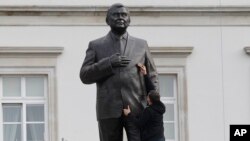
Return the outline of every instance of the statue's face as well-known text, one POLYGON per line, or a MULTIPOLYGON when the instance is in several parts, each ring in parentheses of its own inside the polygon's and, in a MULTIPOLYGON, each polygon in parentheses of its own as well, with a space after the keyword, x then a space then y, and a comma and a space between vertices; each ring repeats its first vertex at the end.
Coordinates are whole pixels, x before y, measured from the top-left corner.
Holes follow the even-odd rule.
POLYGON ((108 18, 108 21, 107 22, 110 27, 114 30, 118 31, 122 30, 126 30, 126 29, 129 25, 130 24, 130 20, 129 13, 127 9, 123 7, 119 7, 121 8, 116 8, 112 11, 111 12, 111 13, 108 18))

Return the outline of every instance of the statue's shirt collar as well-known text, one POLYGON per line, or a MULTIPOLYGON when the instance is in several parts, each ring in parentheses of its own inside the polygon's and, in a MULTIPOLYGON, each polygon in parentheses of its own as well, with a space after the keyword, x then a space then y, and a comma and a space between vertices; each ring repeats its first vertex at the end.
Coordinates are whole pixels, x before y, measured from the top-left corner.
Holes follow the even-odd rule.
POLYGON ((123 35, 119 36, 110 31, 110 36, 111 34, 112 39, 117 40, 121 40, 122 39, 127 40, 128 36, 128 34, 126 31, 123 35))

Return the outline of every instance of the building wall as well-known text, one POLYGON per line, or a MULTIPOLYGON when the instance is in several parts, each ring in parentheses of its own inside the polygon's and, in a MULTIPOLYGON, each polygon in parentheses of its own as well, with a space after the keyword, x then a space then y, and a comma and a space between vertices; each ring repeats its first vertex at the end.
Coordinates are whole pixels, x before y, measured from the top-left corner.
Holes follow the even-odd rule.
MULTIPOLYGON (((128 30, 130 35, 142 38, 147 40, 150 47, 174 47, 189 46, 194 47, 192 54, 188 56, 186 69, 188 106, 188 129, 189 141, 229 141, 229 124, 250 124, 250 110, 249 106, 250 92, 250 72, 250 56, 245 53, 243 48, 250 45, 250 30, 249 26, 241 25, 241 23, 233 24, 236 19, 241 21, 250 18, 248 14, 241 17, 232 15, 229 21, 232 25, 214 24, 216 17, 205 16, 205 19, 202 15, 195 19, 198 19, 204 22, 198 24, 185 24, 185 20, 188 23, 193 20, 179 19, 177 15, 172 17, 173 23, 184 22, 179 25, 175 25, 167 23, 164 25, 149 25, 144 24, 138 25, 132 24, 128 30), (205 21, 209 21, 208 25, 204 25, 205 21)), ((32 25, 9 25, 7 24, 0 26, 0 46, 15 47, 22 46, 33 47, 37 46, 46 47, 55 46, 64 47, 63 53, 58 57, 56 70, 58 113, 58 127, 59 141, 63 138, 69 141, 74 141, 87 140, 98 141, 98 131, 95 113, 95 104, 96 94, 95 85, 83 85, 79 78, 79 73, 89 41, 100 37, 106 35, 109 29, 104 23, 97 25, 51 25, 41 24, 40 26, 32 25)), ((220 2, 216 0, 199 1, 195 0, 191 1, 175 1, 175 4, 192 5, 198 4, 211 5, 216 5, 220 2)), ((222 0, 221 3, 227 5, 250 4, 246 0, 236 1, 222 0)), ((130 4, 138 4, 138 1, 126 1, 130 4)), ((148 22, 141 17, 139 22, 148 22)), ((34 17, 28 16, 26 19, 34 20, 34 17)), ((46 20, 58 18, 53 16, 46 19, 46 20)), ((149 4, 153 2, 147 0, 144 4, 149 4)), ((22 17, 18 17, 16 21, 18 23, 22 17)), ((75 19, 81 19, 81 16, 76 16, 75 19)), ((67 23, 74 24, 74 20, 67 23)), ((149 19, 155 18, 146 15, 149 19)), ((92 2, 84 2, 87 4, 92 4, 92 2)), ((10 18, 4 14, 5 19, 10 18)), ((214 15, 220 16, 220 12, 214 15)), ((167 5, 167 2, 163 3, 167 5)))
POLYGON ((111 0, 104 0, 106 1, 100 0, 70 0, 72 1, 64 0, 52 0, 54 1, 48 0, 39 1, 27 0, 20 1, 12 0, 4 0, 0 2, 1 5, 110 5, 116 2, 120 2, 127 5, 132 6, 150 6, 154 5, 154 6, 158 5, 163 6, 196 6, 194 5, 201 6, 211 6, 222 5, 226 6, 230 5, 234 6, 236 5, 243 6, 250 5, 250 2, 247 0, 236 0, 238 1, 232 0, 184 0, 153 0, 155 1, 149 0, 143 0, 145 1, 137 0, 123 0, 119 1, 111 0))

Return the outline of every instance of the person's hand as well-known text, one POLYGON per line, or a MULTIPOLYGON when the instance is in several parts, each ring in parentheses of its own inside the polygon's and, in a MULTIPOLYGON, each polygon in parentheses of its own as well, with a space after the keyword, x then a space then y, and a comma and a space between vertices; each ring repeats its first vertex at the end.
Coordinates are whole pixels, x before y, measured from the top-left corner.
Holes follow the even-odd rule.
POLYGON ((131 60, 129 58, 128 60, 126 56, 120 56, 120 53, 115 53, 117 54, 112 54, 114 55, 110 56, 110 60, 112 67, 125 67, 129 64, 131 60))
POLYGON ((146 67, 143 65, 139 63, 136 65, 139 67, 140 71, 143 75, 146 75, 147 73, 146 67))
POLYGON ((130 114, 131 112, 129 105, 128 105, 127 109, 123 109, 123 112, 125 116, 128 116, 129 112, 130 114))

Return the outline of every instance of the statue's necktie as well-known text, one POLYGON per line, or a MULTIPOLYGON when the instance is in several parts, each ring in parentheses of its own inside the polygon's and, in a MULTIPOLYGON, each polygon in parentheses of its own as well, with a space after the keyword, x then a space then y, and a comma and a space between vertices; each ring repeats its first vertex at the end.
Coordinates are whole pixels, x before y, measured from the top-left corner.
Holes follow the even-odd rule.
POLYGON ((118 40, 120 41, 118 42, 120 49, 120 54, 123 55, 124 55, 125 48, 126 40, 122 38, 118 40))

